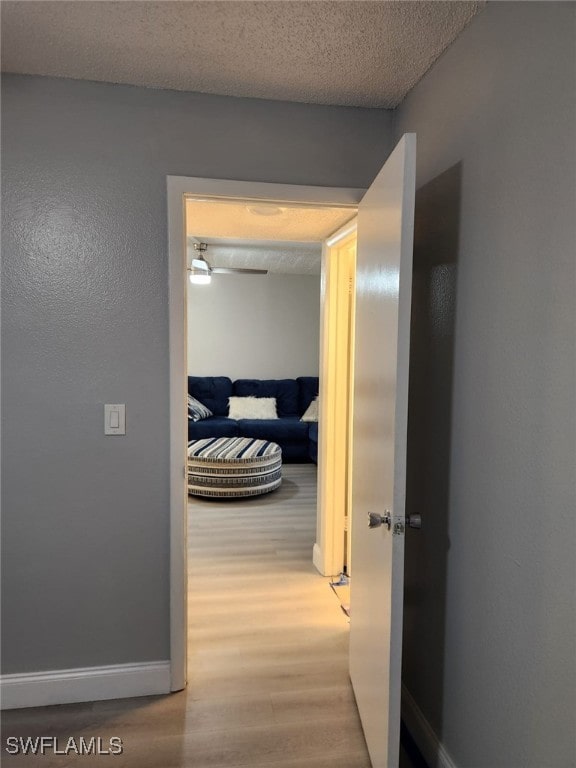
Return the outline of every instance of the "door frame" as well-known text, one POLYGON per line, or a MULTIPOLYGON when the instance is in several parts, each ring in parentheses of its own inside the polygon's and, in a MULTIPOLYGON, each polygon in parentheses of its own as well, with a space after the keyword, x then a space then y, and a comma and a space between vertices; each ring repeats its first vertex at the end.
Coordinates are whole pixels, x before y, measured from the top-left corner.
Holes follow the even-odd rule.
POLYGON ((187 264, 185 202, 186 197, 202 197, 216 200, 224 198, 306 204, 317 206, 332 206, 356 208, 365 193, 364 189, 351 188, 307 186, 276 183, 177 176, 167 176, 168 254, 169 336, 169 343, 170 501, 170 683, 172 692, 186 687, 187 637, 187 497, 186 481, 187 459, 187 424, 185 416, 187 369, 187 264))
MULTIPOLYGON (((316 541, 313 551, 313 564, 322 575, 335 577, 343 572, 346 557, 344 534, 347 527, 347 512, 350 506, 348 493, 350 450, 348 438, 349 428, 349 416, 353 398, 350 388, 350 375, 342 382, 340 366, 342 362, 343 348, 341 340, 342 320, 342 291, 348 286, 347 275, 347 265, 341 263, 341 253, 357 235, 357 215, 352 220, 331 234, 323 243, 322 258, 320 336, 320 362, 318 468, 318 508, 316 541)), ((353 358, 353 340, 348 335, 345 358, 353 358)), ((349 305, 345 310, 346 316, 349 311, 349 305)))

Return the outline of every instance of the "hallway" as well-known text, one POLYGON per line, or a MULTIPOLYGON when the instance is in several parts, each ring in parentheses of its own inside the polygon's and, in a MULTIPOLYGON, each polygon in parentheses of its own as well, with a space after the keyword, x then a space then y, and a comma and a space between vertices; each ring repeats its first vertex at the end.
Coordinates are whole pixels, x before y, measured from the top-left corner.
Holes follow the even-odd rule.
POLYGON ((190 736, 190 745, 199 765, 228 767, 244 765, 280 768, 370 768, 347 673, 348 623, 328 582, 317 574, 310 561, 315 537, 316 467, 290 464, 283 466, 284 481, 279 492, 249 500, 231 503, 194 501, 190 504, 189 669, 190 710, 205 727, 202 733, 190 736))
POLYGON ((85 703, 3 712, 2 722, 3 744, 7 736, 56 736, 63 745, 69 737, 121 737, 124 749, 122 756, 53 755, 33 756, 1 754, 3 768, 38 765, 44 768, 66 768, 79 765, 96 768, 111 764, 128 768, 364 768, 370 766, 347 675, 347 621, 332 590, 310 563, 315 534, 316 468, 312 465, 285 465, 283 487, 270 495, 229 503, 194 499, 189 506, 189 684, 187 690, 172 695, 85 703))
MULTIPOLYGON (((4 712, 2 720, 3 744, 7 736, 56 736, 62 745, 71 737, 120 737, 124 748, 122 756, 22 756, 1 755, 3 768, 37 765, 46 768, 66 768, 79 765, 96 768, 111 764, 131 768, 371 768, 348 677, 348 623, 327 580, 319 576, 310 562, 315 533, 316 469, 313 465, 284 465, 282 488, 270 495, 230 503, 193 499, 189 505, 189 638, 188 689, 172 695, 85 703, 4 712)), ((412 763, 402 748, 400 765, 404 768, 420 768, 420 762, 412 763)))

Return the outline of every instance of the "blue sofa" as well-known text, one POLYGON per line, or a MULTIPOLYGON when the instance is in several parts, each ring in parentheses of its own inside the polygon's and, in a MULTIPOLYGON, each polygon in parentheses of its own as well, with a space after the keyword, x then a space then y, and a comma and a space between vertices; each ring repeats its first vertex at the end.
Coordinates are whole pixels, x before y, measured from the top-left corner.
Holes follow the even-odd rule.
POLYGON ((198 422, 188 421, 188 440, 204 438, 244 436, 273 441, 282 447, 283 461, 296 462, 317 461, 317 424, 313 422, 303 422, 299 420, 318 393, 319 377, 299 377, 295 379, 239 379, 234 382, 227 377, 200 377, 188 376, 188 392, 212 411, 214 415, 198 422), (228 399, 232 396, 276 397, 278 419, 236 420, 228 418, 228 399))

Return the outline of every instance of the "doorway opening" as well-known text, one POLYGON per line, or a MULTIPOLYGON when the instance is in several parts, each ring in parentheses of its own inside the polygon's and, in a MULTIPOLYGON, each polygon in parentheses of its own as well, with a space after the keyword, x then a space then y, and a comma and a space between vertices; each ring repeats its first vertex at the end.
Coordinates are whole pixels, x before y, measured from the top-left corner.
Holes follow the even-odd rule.
MULTIPOLYGON (((354 227, 341 227, 355 216, 357 204, 364 191, 200 179, 168 178, 170 271, 170 324, 172 457, 171 510, 172 587, 171 595, 172 667, 172 690, 183 688, 186 681, 186 512, 187 496, 185 487, 187 435, 186 422, 180 415, 185 413, 187 373, 186 276, 191 254, 187 252, 192 232, 187 226, 187 208, 192 200, 196 211, 204 208, 209 215, 227 210, 226 222, 230 221, 237 205, 262 211, 264 205, 290 212, 287 219, 306 218, 312 220, 314 213, 324 220, 321 290, 322 302, 326 301, 327 311, 323 316, 320 333, 322 347, 320 381, 342 373, 342 354, 335 368, 324 345, 333 350, 335 335, 329 330, 337 315, 342 315, 343 297, 350 290, 348 254, 353 253, 350 244, 354 237, 354 227), (347 284, 336 302, 327 299, 336 292, 337 276, 347 284), (327 282, 323 273, 332 264, 331 279, 327 282), (348 266, 335 266, 338 259, 348 266), (329 375, 324 375, 323 366, 328 366, 329 375)), ((335 576, 346 568, 345 512, 341 515, 339 539, 336 543, 337 523, 327 524, 323 517, 323 510, 332 510, 327 504, 330 483, 326 481, 342 458, 329 452, 329 436, 324 434, 323 421, 329 430, 334 397, 342 403, 343 387, 332 383, 325 392, 329 408, 324 419, 321 392, 319 432, 319 461, 320 485, 316 544, 310 555, 321 574, 335 576), (331 550, 335 542, 341 555, 335 558, 331 550), (327 539, 326 532, 331 524, 332 531, 327 539)), ((235 234, 223 228, 212 244, 224 248, 225 235, 247 241, 240 229, 235 234)), ((349 318, 345 321, 339 317, 340 336, 349 344, 351 327, 349 318), (347 326, 342 336, 343 321, 347 326)), ((232 265, 224 261, 222 249, 215 264, 226 268, 232 265)), ((239 265, 249 269, 265 266, 244 260, 239 265)), ((197 240, 207 241, 208 235, 196 229, 197 240)), ((348 429, 349 413, 343 427, 345 436, 348 429)), ((342 432, 340 408, 337 429, 342 432)), ((260 220, 276 218, 256 214, 260 220)), ((254 279, 243 275, 239 280, 254 279)), ((351 392, 348 383, 343 391, 351 392)))

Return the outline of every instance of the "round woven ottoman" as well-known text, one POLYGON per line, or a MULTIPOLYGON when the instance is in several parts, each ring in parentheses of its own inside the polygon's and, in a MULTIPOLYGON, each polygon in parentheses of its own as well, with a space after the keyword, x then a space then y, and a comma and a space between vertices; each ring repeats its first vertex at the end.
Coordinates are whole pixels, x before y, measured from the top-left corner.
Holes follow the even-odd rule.
POLYGON ((268 493, 278 488, 281 484, 282 453, 280 446, 272 442, 252 438, 236 437, 198 439, 188 443, 188 495, 216 498, 236 498, 254 496, 268 493))

